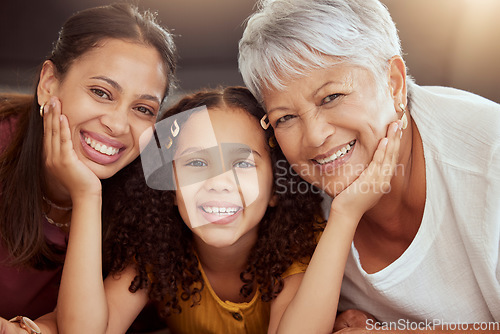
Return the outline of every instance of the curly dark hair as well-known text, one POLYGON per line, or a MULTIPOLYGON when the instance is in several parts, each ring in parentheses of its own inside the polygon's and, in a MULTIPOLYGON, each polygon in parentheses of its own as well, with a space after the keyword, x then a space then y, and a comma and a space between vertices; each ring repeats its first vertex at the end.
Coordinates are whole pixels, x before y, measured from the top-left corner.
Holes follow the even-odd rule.
MULTIPOLYGON (((140 157, 121 172, 126 183, 115 182, 112 200, 104 205, 113 205, 119 214, 112 217, 105 217, 110 223, 111 227, 104 244, 104 257, 106 266, 110 273, 118 273, 127 266, 134 265, 137 271, 137 275, 128 289, 133 292, 143 288, 149 289, 149 298, 160 305, 160 313, 164 318, 173 312, 180 312, 179 298, 185 301, 192 299, 192 306, 200 302, 200 292, 204 285, 197 258, 194 251, 192 234, 183 221, 174 202, 175 192, 154 190, 147 187, 141 168, 140 157)), ((246 269, 240 274, 242 285, 239 293, 246 298, 256 289, 260 290, 264 302, 270 301, 280 293, 284 285, 282 275, 294 261, 307 261, 314 253, 316 233, 322 228, 321 197, 318 190, 305 182, 291 169, 279 147, 274 140, 273 130, 270 126, 265 132, 272 160, 277 206, 268 208, 258 227, 258 239, 249 256, 246 269), (302 186, 299 191, 291 191, 291 185, 296 190, 300 182, 307 184, 306 191, 302 186), (276 181, 279 175, 280 188, 277 192, 276 181)), ((185 97, 163 115, 163 119, 200 106, 211 108, 230 107, 244 110, 260 121, 266 113, 247 89, 242 87, 230 87, 200 92, 185 97)), ((113 181, 120 180, 116 176, 113 181)))

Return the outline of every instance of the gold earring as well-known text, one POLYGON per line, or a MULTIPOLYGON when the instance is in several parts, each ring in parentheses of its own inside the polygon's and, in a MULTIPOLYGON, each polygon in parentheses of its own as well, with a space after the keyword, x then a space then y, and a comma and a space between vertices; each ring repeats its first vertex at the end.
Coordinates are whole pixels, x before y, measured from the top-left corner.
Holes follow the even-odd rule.
POLYGON ((171 145, 172 147, 173 141, 171 137, 169 137, 169 142, 166 144, 165 145, 168 151, 169 148, 170 150, 171 145))
POLYGON ((406 129, 408 125, 408 118, 407 118, 405 105, 402 103, 400 103, 399 106, 403 114, 401 118, 402 124, 403 122, 402 129, 406 129))
POLYGON ((171 127, 171 132, 174 138, 179 134, 180 128, 177 122, 177 120, 174 120, 174 122, 171 127))
POLYGON ((263 116, 260 121, 261 127, 265 130, 267 130, 269 127, 270 123, 268 119, 267 120, 267 124, 266 122, 267 114, 263 116))
POLYGON ((40 106, 39 113, 40 111, 40 115, 43 119, 44 115, 44 107, 46 106, 47 102, 45 102, 40 106))
POLYGON ((268 143, 271 149, 272 148, 273 148, 277 146, 277 144, 276 140, 274 136, 271 136, 268 141, 268 143))

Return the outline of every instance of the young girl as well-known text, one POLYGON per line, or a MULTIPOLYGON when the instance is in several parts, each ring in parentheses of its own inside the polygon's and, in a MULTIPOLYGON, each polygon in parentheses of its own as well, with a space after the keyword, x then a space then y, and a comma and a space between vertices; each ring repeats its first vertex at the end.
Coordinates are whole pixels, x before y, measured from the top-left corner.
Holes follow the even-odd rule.
POLYGON ((120 214, 110 218, 114 223, 113 232, 105 243, 109 269, 114 274, 107 278, 102 289, 85 290, 91 300, 76 299, 66 292, 88 287, 88 275, 101 278, 101 272, 89 272, 89 266, 101 258, 80 256, 91 243, 95 248, 99 241, 99 224, 90 220, 73 221, 69 244, 73 252, 67 256, 58 308, 66 310, 64 315, 57 313, 60 327, 77 329, 87 333, 123 333, 149 300, 155 301, 173 333, 251 333, 274 332, 284 309, 300 283, 307 259, 312 255, 315 245, 315 219, 319 219, 321 197, 310 188, 296 194, 283 190, 283 185, 300 183, 299 176, 290 174, 289 165, 275 163, 283 158, 270 133, 265 133, 259 122, 265 113, 247 89, 235 87, 217 91, 202 92, 185 98, 165 114, 165 120, 157 124, 156 129, 164 159, 163 176, 153 184, 158 189, 175 189, 170 185, 175 184, 176 191, 159 191, 148 188, 142 176, 136 176, 141 167, 139 162, 122 173, 127 182, 115 186, 114 208, 120 208, 120 214), (106 294, 107 303, 95 304, 95 297, 106 294), (190 113, 188 118, 184 112, 204 105, 207 109, 190 113), (275 188, 273 180, 279 176, 282 189, 275 188), (310 203, 299 207, 296 203, 310 203))
MULTIPOLYGON (((115 230, 108 240, 105 255, 113 275, 107 278, 101 291, 86 291, 89 295, 106 294, 107 302, 98 309, 94 307, 81 308, 82 301, 62 295, 58 306, 69 310, 80 307, 70 318, 58 318, 60 324, 78 321, 76 328, 84 332, 107 333, 123 333, 148 300, 155 301, 173 333, 273 333, 294 323, 290 314, 307 307, 313 296, 330 287, 317 284, 312 292, 310 279, 302 290, 308 293, 295 295, 304 275, 304 261, 312 255, 315 245, 315 217, 319 212, 320 197, 314 188, 297 186, 301 181, 286 163, 274 140, 271 130, 263 131, 268 125, 264 112, 249 92, 243 88, 228 88, 222 91, 199 93, 185 98, 165 114, 165 120, 156 125, 155 141, 141 154, 148 184, 157 189, 172 189, 175 184, 176 191, 157 191, 145 188, 143 178, 131 178, 115 196, 115 205, 122 208, 121 213, 113 218, 115 230), (152 145, 161 164, 154 164, 149 150, 152 145), (281 317, 288 306, 287 318, 281 317)), ((329 220, 347 228, 339 231, 338 238, 348 240, 362 210, 380 195, 375 190, 386 181, 384 169, 393 165, 395 140, 391 134, 391 144, 386 146, 387 139, 383 140, 370 166, 360 181, 374 181, 365 201, 352 203, 347 191, 338 203, 348 205, 349 210, 333 210, 329 220)), ((83 257, 74 257, 71 270, 65 270, 63 281, 74 289, 86 283, 82 278, 89 265, 83 257)), ((341 279, 348 246, 342 244, 339 254, 330 254, 339 260, 334 269, 341 279)), ((82 222, 82 229, 70 236, 77 242, 92 234, 93 224, 82 222)), ((340 281, 329 284, 334 289, 340 290, 340 281)), ((357 182, 351 189, 356 194, 357 182)))
MULTIPOLYGON (((70 222, 79 214, 74 202, 78 196, 59 178, 61 165, 66 166, 67 161, 59 158, 59 133, 53 132, 52 123, 58 123, 61 117, 68 123, 74 157, 80 162, 70 167, 86 173, 80 175, 86 190, 93 189, 100 199, 102 179, 108 179, 139 156, 139 135, 154 124, 156 116, 173 80, 175 65, 175 49, 171 35, 156 23, 153 15, 149 12, 141 13, 133 6, 126 4, 116 4, 81 11, 69 18, 62 28, 51 54, 42 66, 34 95, 1 95, 0 101, 0 317, 10 318, 21 315, 36 318, 55 309, 70 222), (50 117, 53 109, 58 109, 57 117, 50 117)), ((0 318, 0 326, 7 322, 0 318)), ((91 249, 99 254, 100 249, 91 249)), ((10 327, 19 325, 5 324, 10 327)))

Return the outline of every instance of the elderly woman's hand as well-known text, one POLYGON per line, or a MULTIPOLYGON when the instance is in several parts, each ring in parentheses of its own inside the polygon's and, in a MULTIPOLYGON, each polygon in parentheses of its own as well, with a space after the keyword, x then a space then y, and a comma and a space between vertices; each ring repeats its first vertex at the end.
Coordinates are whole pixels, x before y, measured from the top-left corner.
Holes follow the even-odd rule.
POLYGON ((402 123, 401 120, 390 124, 388 128, 387 136, 380 141, 372 160, 368 166, 354 182, 336 196, 333 201, 331 207, 331 211, 340 214, 347 214, 351 215, 355 212, 361 217, 365 212, 374 206, 383 195, 391 191, 391 182, 397 163, 400 144, 402 123))
POLYGON ((353 331, 366 328, 366 326, 369 320, 376 322, 377 320, 370 314, 366 312, 360 310, 354 309, 349 309, 343 312, 342 312, 336 317, 333 332, 337 332, 343 330, 342 333, 349 331, 346 329, 352 329, 353 331))

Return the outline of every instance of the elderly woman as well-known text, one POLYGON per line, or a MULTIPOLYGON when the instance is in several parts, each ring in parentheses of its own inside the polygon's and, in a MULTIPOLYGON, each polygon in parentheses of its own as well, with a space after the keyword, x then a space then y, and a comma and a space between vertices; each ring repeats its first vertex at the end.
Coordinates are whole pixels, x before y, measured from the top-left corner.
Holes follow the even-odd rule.
MULTIPOLYGON (((471 323, 500 321, 500 272, 499 255, 500 233, 500 105, 478 96, 452 88, 418 86, 407 75, 396 28, 386 8, 377 0, 277 0, 263 2, 259 11, 250 18, 240 43, 239 67, 246 84, 265 106, 268 119, 278 143, 294 169, 309 183, 322 189, 334 199, 356 180, 370 162, 381 138, 385 136, 390 123, 401 118, 403 128, 396 170, 391 180, 391 189, 370 209, 363 214, 355 231, 346 264, 338 310, 360 309, 372 314, 385 325, 396 325, 398 330, 421 325, 426 321, 444 330, 452 322, 471 323)), ((324 262, 325 276, 319 270, 311 280, 327 284, 326 271, 329 264, 324 262)), ((335 290, 324 286, 323 300, 336 299, 335 290)), ((318 310, 322 315, 335 317, 336 305, 318 310)), ((330 250, 328 245, 322 245, 324 234, 313 257, 330 250)), ((377 325, 369 320, 365 325, 377 330, 377 325)))

